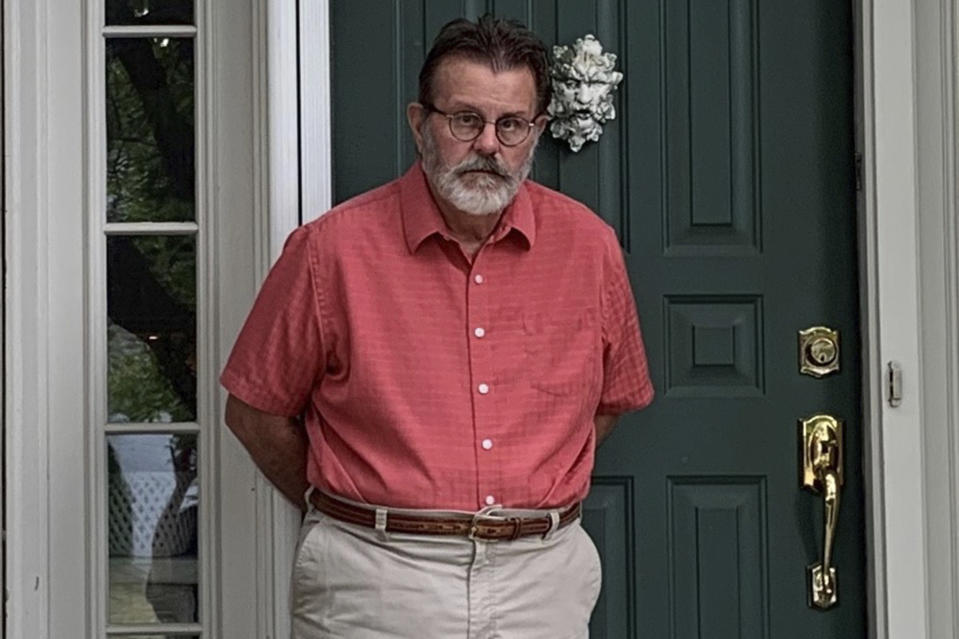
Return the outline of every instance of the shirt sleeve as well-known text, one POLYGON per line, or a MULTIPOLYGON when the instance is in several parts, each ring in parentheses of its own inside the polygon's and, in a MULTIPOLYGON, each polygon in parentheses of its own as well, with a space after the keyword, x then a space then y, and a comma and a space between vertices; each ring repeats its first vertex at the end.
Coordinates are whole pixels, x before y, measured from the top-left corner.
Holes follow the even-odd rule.
POLYGON ((259 293, 234 346, 219 382, 232 394, 252 407, 271 414, 289 416, 299 415, 306 406, 312 390, 319 382, 326 365, 326 361, 321 324, 318 312, 318 291, 315 281, 315 265, 311 248, 310 227, 304 226, 296 230, 288 237, 281 256, 271 270, 259 293))
POLYGON ((602 305, 603 354, 604 376, 603 388, 597 413, 616 415, 646 407, 653 400, 654 390, 649 374, 648 366, 633 294, 630 285, 621 249, 614 233, 610 228, 611 239, 606 243, 602 305))

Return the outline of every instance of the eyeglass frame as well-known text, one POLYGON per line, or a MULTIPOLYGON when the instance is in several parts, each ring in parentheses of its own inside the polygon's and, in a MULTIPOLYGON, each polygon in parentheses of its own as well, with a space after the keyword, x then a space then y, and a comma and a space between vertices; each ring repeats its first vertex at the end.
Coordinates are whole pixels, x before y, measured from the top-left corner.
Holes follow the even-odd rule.
POLYGON ((537 126, 536 120, 546 115, 542 114, 534 116, 533 120, 528 120, 522 116, 514 115, 505 115, 493 121, 486 120, 481 114, 473 110, 467 109, 449 113, 439 109, 430 103, 422 103, 421 106, 429 112, 436 113, 446 118, 451 135, 457 140, 463 142, 471 142, 477 139, 482 134, 486 124, 493 124, 495 135, 498 141, 504 146, 512 148, 520 145, 527 141, 533 128, 537 126), (478 129, 476 133, 473 137, 466 139, 462 139, 454 132, 453 125, 453 118, 463 114, 471 114, 478 117, 484 126, 478 129), (506 142, 501 138, 498 123, 505 119, 513 119, 526 123, 527 126, 525 136, 517 142, 511 144, 506 142))

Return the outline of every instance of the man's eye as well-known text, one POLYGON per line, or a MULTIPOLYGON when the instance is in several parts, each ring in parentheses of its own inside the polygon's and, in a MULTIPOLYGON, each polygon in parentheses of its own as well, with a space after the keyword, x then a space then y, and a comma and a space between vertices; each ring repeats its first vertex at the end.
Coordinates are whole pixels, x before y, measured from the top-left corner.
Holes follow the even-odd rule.
POLYGON ((481 126, 482 122, 481 118, 477 114, 471 113, 461 113, 454 116, 455 123, 460 126, 473 128, 481 126))
POLYGON ((505 132, 511 132, 519 130, 523 127, 523 121, 518 118, 507 117, 499 120, 498 125, 499 129, 505 132))

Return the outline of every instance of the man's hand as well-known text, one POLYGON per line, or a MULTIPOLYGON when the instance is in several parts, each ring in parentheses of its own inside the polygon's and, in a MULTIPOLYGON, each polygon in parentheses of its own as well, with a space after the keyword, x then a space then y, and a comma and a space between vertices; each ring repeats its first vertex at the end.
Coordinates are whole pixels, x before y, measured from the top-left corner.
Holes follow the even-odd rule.
POLYGON ((612 431, 618 418, 618 415, 596 415, 594 418, 594 422, 596 433, 596 448, 600 445, 612 431))
POLYGON ((309 485, 306 476, 306 462, 308 451, 308 440, 304 427, 292 418, 265 413, 245 403, 231 394, 226 402, 225 422, 249 453, 257 466, 270 481, 291 501, 305 511, 303 496, 309 485))

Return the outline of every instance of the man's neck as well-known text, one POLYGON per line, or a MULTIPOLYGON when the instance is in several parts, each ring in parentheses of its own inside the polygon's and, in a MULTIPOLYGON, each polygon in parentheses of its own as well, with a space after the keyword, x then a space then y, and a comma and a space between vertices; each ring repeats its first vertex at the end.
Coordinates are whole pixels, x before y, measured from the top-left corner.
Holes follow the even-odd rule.
POLYGON ((462 251, 467 258, 471 262, 493 232, 502 216, 502 212, 486 215, 470 215, 457 210, 450 212, 439 206, 451 235, 456 239, 462 251))
POLYGON ((462 211, 443 199, 433 190, 433 185, 429 184, 430 191, 452 236, 465 245, 481 246, 496 228, 504 210, 485 215, 474 215, 462 211))
POLYGON ((455 210, 447 211, 441 205, 440 209, 448 228, 453 236, 462 242, 471 244, 476 243, 482 244, 494 231, 502 215, 502 211, 486 215, 472 215, 455 210))

